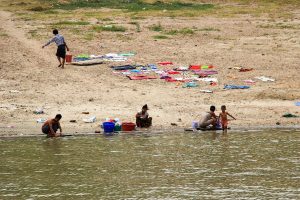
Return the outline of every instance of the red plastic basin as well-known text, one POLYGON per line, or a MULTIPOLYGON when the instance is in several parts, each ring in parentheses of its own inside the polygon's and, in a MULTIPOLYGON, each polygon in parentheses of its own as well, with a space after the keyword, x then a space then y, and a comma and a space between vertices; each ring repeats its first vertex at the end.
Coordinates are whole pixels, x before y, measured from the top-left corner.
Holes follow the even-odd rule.
POLYGON ((137 124, 129 122, 126 122, 122 123, 122 127, 121 125, 122 131, 133 131, 135 129, 136 125, 137 124))
POLYGON ((66 54, 65 61, 69 63, 72 62, 72 55, 67 55, 66 54))

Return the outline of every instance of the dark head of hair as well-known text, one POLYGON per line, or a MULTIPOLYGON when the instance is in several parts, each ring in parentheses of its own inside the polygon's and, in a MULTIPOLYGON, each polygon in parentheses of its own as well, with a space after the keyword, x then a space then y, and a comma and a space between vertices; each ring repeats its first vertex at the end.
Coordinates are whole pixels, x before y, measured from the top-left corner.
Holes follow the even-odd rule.
POLYGON ((211 105, 213 106, 210 106, 210 111, 214 112, 216 110, 215 106, 211 105))
POLYGON ((55 119, 56 119, 60 120, 62 117, 62 115, 61 114, 57 114, 55 117, 55 119))
POLYGON ((53 34, 56 34, 54 35, 58 34, 58 30, 56 29, 54 29, 53 32, 53 34))
POLYGON ((142 109, 149 110, 147 104, 145 104, 142 108, 142 109))
POLYGON ((221 109, 226 109, 226 107, 227 106, 223 105, 222 104, 221 109))

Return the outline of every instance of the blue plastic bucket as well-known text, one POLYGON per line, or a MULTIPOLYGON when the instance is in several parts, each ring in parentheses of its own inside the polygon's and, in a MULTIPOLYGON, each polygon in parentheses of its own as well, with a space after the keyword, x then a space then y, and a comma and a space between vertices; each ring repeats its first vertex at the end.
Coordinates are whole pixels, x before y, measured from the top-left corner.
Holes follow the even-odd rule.
POLYGON ((110 133, 114 132, 114 130, 115 124, 112 122, 104 122, 103 124, 103 128, 105 133, 110 133))

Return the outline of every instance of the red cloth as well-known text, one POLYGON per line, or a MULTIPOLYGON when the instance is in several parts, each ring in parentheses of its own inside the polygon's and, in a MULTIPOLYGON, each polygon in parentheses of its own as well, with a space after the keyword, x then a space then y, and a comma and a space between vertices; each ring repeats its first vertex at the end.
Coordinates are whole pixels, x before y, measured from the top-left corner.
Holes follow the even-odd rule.
POLYGON ((165 81, 170 82, 177 82, 178 80, 171 78, 166 78, 165 81))
POLYGON ((160 62, 157 64, 164 65, 173 65, 173 63, 171 62, 166 61, 164 62, 160 62))
POLYGON ((201 65, 190 65, 189 69, 192 70, 200 70, 201 69, 201 65))
POLYGON ((153 76, 126 76, 131 80, 138 80, 153 79, 157 79, 157 77, 153 76))
POLYGON ((168 71, 168 74, 182 74, 178 71, 168 71))
POLYGON ((252 71, 254 69, 252 68, 242 68, 238 71, 241 72, 245 72, 252 71))
MULTIPOLYGON (((207 69, 211 69, 215 67, 213 65, 209 65, 208 66, 208 68, 204 67, 202 67, 202 65, 194 65, 190 65, 189 69, 192 70, 196 70, 207 69)), ((203 65, 204 66, 207 66, 207 65, 203 65)))

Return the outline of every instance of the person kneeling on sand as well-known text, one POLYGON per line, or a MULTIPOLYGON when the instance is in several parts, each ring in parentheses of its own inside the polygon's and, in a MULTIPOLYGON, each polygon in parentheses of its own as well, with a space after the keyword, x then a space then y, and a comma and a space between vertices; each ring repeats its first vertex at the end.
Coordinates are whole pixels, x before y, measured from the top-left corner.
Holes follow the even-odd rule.
POLYGON ((151 126, 152 126, 152 117, 149 117, 149 115, 147 111, 148 109, 149 111, 147 104, 146 104, 142 107, 142 111, 137 113, 136 116, 136 123, 137 127, 143 128, 147 128, 151 126))
POLYGON ((42 131, 45 135, 46 133, 48 137, 53 137, 62 136, 62 129, 60 123, 61 122, 59 122, 62 117, 62 115, 61 114, 57 114, 54 119, 50 119, 45 122, 42 127, 42 131), (57 133, 56 135, 56 133, 59 128, 60 130, 59 136, 57 133))
POLYGON ((54 29, 53 32, 54 36, 55 35, 49 42, 42 46, 42 48, 46 47, 47 46, 53 42, 55 42, 57 46, 57 50, 56 55, 58 60, 60 64, 59 63, 58 67, 64 68, 66 53, 66 48, 68 52, 69 50, 69 49, 65 41, 63 36, 59 34, 57 29, 54 29), (61 60, 62 58, 62 62, 61 60))
POLYGON ((202 117, 200 121, 199 122, 199 127, 202 128, 206 128, 210 125, 212 125, 214 129, 215 128, 216 128, 217 117, 214 112, 215 112, 215 106, 211 106, 210 109, 210 111, 205 113, 202 117))

